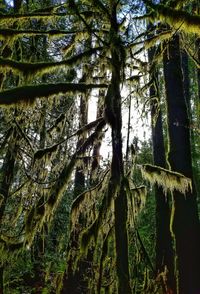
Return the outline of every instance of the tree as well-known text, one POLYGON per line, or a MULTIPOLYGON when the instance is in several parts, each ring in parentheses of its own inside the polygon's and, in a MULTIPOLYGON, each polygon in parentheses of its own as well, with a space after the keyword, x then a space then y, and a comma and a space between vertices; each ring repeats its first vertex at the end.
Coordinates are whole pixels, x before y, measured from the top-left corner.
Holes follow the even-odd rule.
MULTIPOLYGON (((192 171, 189 127, 189 121, 187 111, 187 106, 184 97, 183 79, 182 74, 180 57, 179 36, 175 35, 168 45, 169 55, 169 59, 165 51, 164 58, 164 67, 166 94, 168 113, 168 128, 170 144, 169 147, 169 161, 171 169, 179 172, 192 179, 193 178, 192 171), (172 77, 176 75, 176 80, 172 77)), ((178 293, 196 293, 200 290, 198 269, 199 261, 199 224, 196 197, 194 184, 188 192, 184 195, 176 190, 173 194, 174 208, 172 230, 175 239, 179 281, 177 289, 178 293)))
MULTIPOLYGON (((170 214, 171 216, 169 196, 164 192, 162 187, 161 187, 156 184, 155 187, 156 211, 156 270, 157 274, 164 273, 166 274, 167 280, 165 281, 161 281, 163 285, 163 291, 167 293, 175 290, 174 269, 174 261, 173 242, 170 230, 170 214)), ((150 87, 151 110, 152 130, 153 154, 154 164, 163 168, 166 168, 166 155, 164 143, 163 132, 162 117, 160 95, 158 81, 158 71, 156 68, 155 64, 151 64, 150 78, 152 83, 150 87)), ((149 62, 154 60, 154 57, 156 57, 156 48, 154 47, 148 50, 149 62)))

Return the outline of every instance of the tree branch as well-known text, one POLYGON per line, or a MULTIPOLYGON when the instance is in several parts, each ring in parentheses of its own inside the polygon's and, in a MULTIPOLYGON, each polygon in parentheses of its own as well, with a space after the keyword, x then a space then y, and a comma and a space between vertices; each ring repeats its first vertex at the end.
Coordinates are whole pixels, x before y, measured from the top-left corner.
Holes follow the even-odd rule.
POLYGON ((73 83, 56 83, 54 84, 50 84, 30 85, 24 86, 11 89, 0 92, 0 105, 12 105, 17 103, 21 103, 28 104, 33 103, 36 98, 44 97, 48 97, 55 94, 71 92, 84 92, 89 89, 98 88, 105 88, 108 86, 105 84, 95 84, 73 83))

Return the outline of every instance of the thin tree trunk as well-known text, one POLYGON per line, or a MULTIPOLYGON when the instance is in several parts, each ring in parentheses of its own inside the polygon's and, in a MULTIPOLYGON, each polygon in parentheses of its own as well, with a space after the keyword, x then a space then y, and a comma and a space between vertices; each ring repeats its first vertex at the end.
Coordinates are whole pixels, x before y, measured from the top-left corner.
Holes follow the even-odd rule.
MULTIPOLYGON (((198 67, 197 71, 197 75, 198 87, 198 95, 200 101, 200 70, 198 67)), ((200 63, 200 38, 198 38, 196 42, 197 45, 196 45, 198 49, 198 60, 200 63)))
MULTIPOLYGON (((175 35, 169 43, 168 48, 164 54, 163 58, 164 64, 164 70, 166 94, 168 114, 168 129, 170 146, 168 159, 172 170, 179 172, 192 179, 192 170, 190 145, 189 122, 187 112, 187 108, 184 96, 183 81, 180 56, 179 39, 178 35, 175 35)), ((185 195, 177 191, 173 192, 174 206, 173 221, 172 228, 175 240, 177 260, 178 280, 177 292, 180 294, 195 294, 200 293, 200 277, 199 270, 200 258, 199 223, 195 191, 193 186, 193 191, 187 191, 185 195)))
MULTIPOLYGON (((85 173, 83 169, 84 169, 84 161, 81 165, 81 166, 76 167, 75 175, 74 188, 74 198, 76 198, 85 188, 85 173)), ((88 97, 85 96, 87 95, 81 95, 80 99, 79 116, 79 128, 80 128, 87 124, 88 110, 88 97)), ((85 140, 85 135, 81 135, 81 137, 79 137, 77 144, 77 149, 79 149, 85 140)), ((84 80, 86 79, 81 79, 84 80)))
MULTIPOLYGON (((63 283, 62 293, 71 293, 76 294, 83 293, 88 294, 88 285, 86 279, 86 273, 88 269, 88 263, 85 257, 79 260, 76 269, 74 269, 74 253, 78 255, 79 247, 79 238, 82 228, 84 220, 80 218, 80 222, 77 226, 77 229, 73 232, 71 234, 68 248, 70 249, 70 252, 67 263, 67 270, 64 276, 63 283), (73 255, 71 253, 73 250, 73 255)), ((85 190, 85 180, 84 161, 81 166, 77 166, 75 171, 74 190, 74 199, 82 192, 85 190)), ((87 124, 88 118, 88 93, 80 96, 79 117, 79 128, 80 128, 87 124)), ((86 138, 85 134, 84 134, 78 138, 77 149, 79 149, 84 142, 86 138)), ((85 80, 86 74, 83 74, 81 81, 84 82, 85 80)))
POLYGON ((116 267, 118 282, 118 294, 131 293, 129 277, 128 248, 127 225, 127 198, 123 183, 124 171, 122 149, 122 136, 121 131, 122 127, 121 104, 120 86, 123 66, 123 50, 120 44, 116 11, 117 4, 110 1, 111 11, 111 29, 110 33, 111 37, 111 54, 112 76, 105 103, 105 112, 106 118, 111 125, 112 133, 112 152, 111 175, 111 179, 114 191, 117 191, 114 208, 115 222, 115 235, 116 257, 116 267))
MULTIPOLYGON (((90 178, 90 184, 93 185, 97 183, 98 181, 97 173, 100 166, 100 150, 102 142, 102 140, 98 140, 100 141, 96 142, 93 148, 92 160, 90 178)), ((97 119, 103 116, 103 105, 102 101, 105 96, 105 90, 101 90, 100 88, 99 93, 99 95, 97 107, 97 112, 96 119, 97 119)), ((102 132, 102 136, 103 138, 103 134, 102 132)))

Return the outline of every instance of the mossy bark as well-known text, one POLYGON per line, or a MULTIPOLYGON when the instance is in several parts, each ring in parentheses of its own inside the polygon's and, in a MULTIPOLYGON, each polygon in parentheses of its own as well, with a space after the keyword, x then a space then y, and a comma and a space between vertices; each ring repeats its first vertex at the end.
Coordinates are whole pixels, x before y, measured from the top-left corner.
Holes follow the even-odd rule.
POLYGON ((55 94, 71 92, 84 92, 89 89, 98 88, 105 88, 108 86, 105 84, 98 84, 100 85, 94 84, 90 84, 76 83, 78 84, 70 83, 57 83, 53 84, 45 84, 24 86, 11 89, 0 92, 0 105, 8 105, 20 103, 29 104, 33 103, 36 98, 43 97, 47 97, 55 94))
MULTIPOLYGON (((168 45, 163 57, 166 94, 168 114, 169 151, 168 159, 172 170, 179 172, 192 179, 192 169, 190 143, 189 122, 187 112, 187 107, 184 95, 182 70, 181 65, 179 41, 179 36, 175 35, 168 45)), ((177 292, 180 294, 193 294, 200 293, 200 276, 199 272, 200 256, 200 244, 199 235, 200 237, 199 223, 196 198, 194 186, 193 187, 193 191, 187 191, 184 195, 176 190, 173 194, 174 204, 174 210, 172 228, 175 239, 177 260, 178 278, 177 292)))

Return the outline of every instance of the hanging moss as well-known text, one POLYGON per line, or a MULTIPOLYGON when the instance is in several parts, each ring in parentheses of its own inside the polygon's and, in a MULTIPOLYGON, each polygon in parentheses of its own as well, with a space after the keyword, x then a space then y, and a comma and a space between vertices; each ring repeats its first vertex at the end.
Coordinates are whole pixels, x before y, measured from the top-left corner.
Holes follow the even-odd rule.
POLYGON ((52 187, 46 201, 42 196, 35 207, 33 207, 27 214, 25 223, 26 239, 26 244, 29 248, 35 236, 36 232, 40 231, 45 221, 50 224, 55 211, 61 200, 63 195, 66 190, 66 186, 71 178, 72 173, 80 155, 85 152, 87 148, 93 144, 97 138, 101 135, 102 129, 105 125, 105 121, 100 120, 98 124, 94 133, 90 135, 84 143, 79 149, 72 157, 69 163, 65 165, 56 182, 52 187))
POLYGON ((51 146, 47 147, 46 148, 37 150, 34 154, 33 164, 35 161, 40 159, 42 158, 49 153, 50 154, 57 151, 58 146, 59 146, 66 141, 74 136, 79 135, 79 136, 88 131, 92 129, 91 128, 95 127, 98 123, 103 121, 103 118, 100 118, 84 126, 71 135, 65 139, 51 146))
POLYGON ((162 42, 163 41, 167 40, 171 38, 173 34, 173 31, 172 30, 168 30, 163 32, 162 32, 157 35, 153 36, 150 38, 144 41, 146 42, 144 42, 145 48, 146 50, 156 45, 157 44, 162 42))
POLYGON ((64 272, 62 273, 56 273, 54 278, 53 280, 53 284, 55 288, 56 294, 60 294, 63 287, 63 284, 64 272))
POLYGON ((71 66, 77 64, 77 62, 81 62, 84 57, 89 56, 90 56, 98 51, 102 49, 102 47, 98 47, 96 48, 92 48, 86 51, 76 55, 66 60, 65 60, 58 62, 48 62, 32 63, 22 62, 16 61, 9 59, 0 58, 0 68, 5 69, 5 66, 7 70, 9 69, 13 71, 18 74, 23 74, 24 77, 28 78, 36 76, 40 76, 46 73, 49 73, 53 71, 57 70, 66 66, 71 66))
POLYGON ((23 201, 21 200, 19 205, 17 206, 17 210, 14 215, 13 219, 11 219, 11 225, 15 227, 17 223, 18 220, 23 213, 24 206, 23 205, 23 201))
POLYGON ((192 184, 191 179, 186 177, 183 175, 179 173, 162 168, 161 167, 148 164, 146 164, 141 166, 140 165, 143 178, 147 180, 152 184, 156 183, 162 187, 166 195, 167 191, 174 192, 172 191, 176 190, 180 191, 182 194, 186 195, 185 194, 188 190, 192 190, 192 184))
POLYGON ((49 153, 52 154, 50 153, 56 152, 58 146, 62 143, 64 142, 62 140, 61 142, 49 147, 42 149, 37 150, 34 154, 33 165, 37 159, 38 160, 39 160, 49 153))
POLYGON ((94 240, 95 243, 98 235, 99 229, 99 222, 98 217, 90 226, 89 228, 85 229, 81 236, 81 253, 85 255, 87 254, 88 247, 91 241, 94 240))
POLYGON ((159 19, 159 20, 167 23, 172 26, 176 29, 179 29, 184 31, 187 33, 193 33, 199 35, 200 35, 200 16, 198 15, 192 15, 189 13, 185 11, 180 10, 176 10, 167 6, 160 4, 154 4, 150 1, 146 1, 151 8, 156 12, 152 14, 153 22, 155 19, 159 19))
POLYGON ((32 234, 33 229, 34 225, 35 210, 35 206, 34 208, 33 206, 29 212, 27 212, 25 222, 25 233, 28 238, 30 234, 32 234))
POLYGON ((133 185, 131 177, 131 173, 129 173, 127 177, 124 178, 124 186, 126 190, 128 205, 128 221, 129 225, 133 228, 135 227, 135 221, 137 217, 144 207, 145 205, 147 193, 147 190, 145 186, 133 187, 133 185))
POLYGON ((106 183, 108 179, 109 172, 110 170, 108 169, 104 174, 102 178, 98 184, 94 187, 93 188, 82 193, 76 198, 72 204, 71 213, 72 231, 74 227, 75 228, 76 225, 80 214, 88 211, 88 209, 91 209, 91 206, 93 202, 96 202, 96 195, 98 195, 103 192, 102 191, 106 185, 106 183))
POLYGON ((105 260, 108 253, 109 239, 110 236, 112 232, 113 228, 112 226, 108 231, 106 235, 105 234, 105 238, 103 238, 103 244, 102 248, 101 253, 99 264, 98 283, 97 281, 97 293, 99 294, 101 293, 102 279, 103 273, 103 269, 105 265, 105 260))
MULTIPOLYGON (((24 243, 18 240, 10 242, 9 241, 9 240, 4 241, 1 237, 3 236, 0 236, 0 254, 1 258, 0 261, 0 265, 5 265, 5 263, 10 261, 10 262, 14 261, 12 260, 17 257, 19 253, 23 251, 24 247, 23 248, 24 243)), ((5 236, 4 237, 5 239, 5 236)))
POLYGON ((1 258, 0 260, 0 264, 5 265, 5 262, 11 261, 12 262, 14 258, 16 258, 20 252, 22 252, 24 248, 23 236, 17 236, 17 237, 0 234, 0 254, 1 258))

